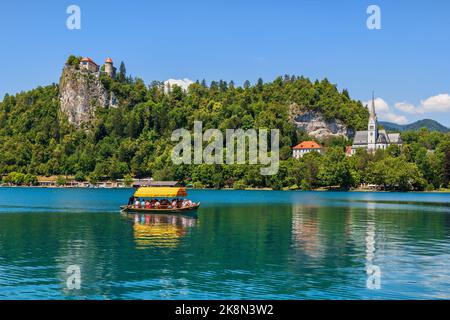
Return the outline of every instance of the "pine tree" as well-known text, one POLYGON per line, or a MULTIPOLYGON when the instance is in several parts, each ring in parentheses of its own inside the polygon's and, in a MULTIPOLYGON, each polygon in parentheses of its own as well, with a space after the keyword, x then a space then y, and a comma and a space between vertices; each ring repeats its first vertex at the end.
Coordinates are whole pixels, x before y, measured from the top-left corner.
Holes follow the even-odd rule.
POLYGON ((123 60, 120 64, 119 70, 118 79, 120 82, 125 82, 126 78, 126 68, 124 63, 123 60))

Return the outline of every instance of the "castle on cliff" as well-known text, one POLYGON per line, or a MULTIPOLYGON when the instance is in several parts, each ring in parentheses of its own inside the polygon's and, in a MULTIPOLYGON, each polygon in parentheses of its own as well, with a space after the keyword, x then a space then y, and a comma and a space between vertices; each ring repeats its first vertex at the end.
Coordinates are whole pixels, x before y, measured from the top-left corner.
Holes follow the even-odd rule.
POLYGON ((79 65, 81 71, 82 70, 86 70, 89 72, 100 72, 106 74, 112 78, 114 78, 116 74, 116 68, 114 67, 112 59, 109 56, 106 60, 102 68, 94 62, 91 58, 87 57, 83 57, 85 58, 82 58, 79 65))

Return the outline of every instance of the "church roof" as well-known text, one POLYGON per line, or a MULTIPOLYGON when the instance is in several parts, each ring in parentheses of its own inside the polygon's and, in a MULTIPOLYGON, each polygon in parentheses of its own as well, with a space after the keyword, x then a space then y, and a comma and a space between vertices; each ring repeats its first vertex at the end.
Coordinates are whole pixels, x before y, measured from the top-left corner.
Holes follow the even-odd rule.
MULTIPOLYGON (((376 142, 378 144, 401 144, 402 142, 401 138, 400 133, 389 133, 389 134, 384 130, 379 130, 378 132, 378 136, 376 142)), ((353 145, 367 145, 368 143, 368 131, 357 131, 355 134, 354 140, 353 141, 353 145)))
POLYGON ((401 138, 400 133, 390 133, 388 134, 389 140, 390 142, 396 144, 401 144, 402 142, 401 138))
POLYGON ((320 149, 322 148, 319 144, 314 141, 304 141, 297 145, 298 146, 293 147, 293 149, 320 149))
POLYGON ((376 143, 386 144, 389 143, 389 139, 388 135, 387 135, 385 130, 379 130, 378 133, 378 135, 376 143))
POLYGON ((109 57, 108 57, 105 62, 106 63, 111 63, 112 65, 113 62, 111 58, 109 57))
POLYGON ((356 131, 353 143, 355 145, 364 144, 362 145, 367 145, 368 141, 368 131, 356 131))

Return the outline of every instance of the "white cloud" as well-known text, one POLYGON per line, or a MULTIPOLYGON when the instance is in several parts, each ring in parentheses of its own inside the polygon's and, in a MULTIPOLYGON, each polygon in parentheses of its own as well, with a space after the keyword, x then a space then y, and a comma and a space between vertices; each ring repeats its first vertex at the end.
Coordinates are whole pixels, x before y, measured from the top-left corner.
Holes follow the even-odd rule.
POLYGON ((423 110, 410 103, 406 102, 399 102, 394 104, 395 108, 401 111, 406 113, 413 114, 423 113, 423 110))
MULTIPOLYGON (((375 99, 375 110, 379 119, 400 124, 404 124, 408 123, 408 119, 403 115, 399 115, 392 112, 390 107, 388 103, 383 99, 379 97, 375 99)), ((372 102, 371 99, 370 101, 364 102, 362 103, 368 107, 371 106, 372 102)))
POLYGON ((381 120, 385 120, 391 122, 393 122, 399 124, 404 124, 408 123, 408 119, 404 116, 402 115, 398 115, 391 112, 389 112, 387 113, 381 114, 380 117, 381 120))
MULTIPOLYGON (((419 105, 415 105, 411 103, 407 102, 398 102, 394 104, 394 109, 399 111, 400 113, 409 114, 422 114, 432 112, 450 112, 450 96, 448 93, 444 93, 433 96, 421 101, 419 105)), ((408 123, 408 118, 404 115, 395 113, 391 108, 388 103, 381 98, 375 98, 375 108, 379 119, 397 123, 402 124, 408 123)), ((370 100, 362 103, 368 107, 373 102, 370 100)))
POLYGON ((414 106, 416 105, 406 102, 395 103, 395 108, 403 112, 411 114, 422 114, 428 112, 450 112, 450 94, 438 94, 440 95, 433 96, 421 101, 421 104, 418 106, 414 106))
MULTIPOLYGON (((375 98, 374 103, 375 101, 375 108, 377 113, 379 113, 388 112, 390 109, 388 104, 383 99, 378 97, 379 98, 375 98)), ((369 108, 372 104, 372 100, 368 100, 370 101, 363 102, 363 106, 364 105, 369 108)))
MULTIPOLYGON (((388 104, 381 98, 376 98, 374 102, 375 102, 375 105, 376 111, 381 112, 379 113, 389 112, 390 109, 388 104)), ((372 102, 370 101, 369 103, 371 104, 372 102)))
POLYGON ((195 82, 187 78, 183 78, 185 79, 169 79, 165 81, 164 82, 164 89, 167 93, 169 85, 171 88, 171 86, 176 85, 180 87, 184 90, 187 91, 188 87, 195 82))
POLYGON ((424 100, 421 101, 421 107, 422 107, 424 111, 433 112, 446 112, 450 111, 450 96, 447 92, 446 94, 439 94, 435 96, 429 97, 428 99, 424 100))
MULTIPOLYGON (((389 111, 389 106, 386 101, 385 101, 381 98, 375 98, 375 111, 378 113, 386 112, 389 111)), ((363 102, 363 106, 364 104, 368 109, 372 104, 372 100, 368 100, 370 101, 363 102)))

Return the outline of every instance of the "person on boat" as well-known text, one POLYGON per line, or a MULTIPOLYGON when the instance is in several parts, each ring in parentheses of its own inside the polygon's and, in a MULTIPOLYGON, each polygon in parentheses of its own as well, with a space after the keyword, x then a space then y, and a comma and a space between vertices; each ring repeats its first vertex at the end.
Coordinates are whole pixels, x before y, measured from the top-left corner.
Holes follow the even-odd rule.
POLYGON ((140 208, 140 202, 139 198, 135 198, 135 208, 140 208))
POLYGON ((187 200, 188 206, 192 206, 193 204, 193 203, 189 198, 188 202, 187 200))
POLYGON ((150 209, 150 201, 147 199, 145 202, 145 207, 146 209, 150 209))
POLYGON ((172 204, 172 208, 176 208, 177 207, 177 203, 176 199, 173 199, 172 204))
POLYGON ((145 208, 145 201, 146 200, 142 199, 140 204, 141 206, 141 208, 145 208))
POLYGON ((130 206, 134 204, 135 200, 135 198, 133 194, 129 199, 128 204, 128 206, 130 206))
POLYGON ((159 208, 161 204, 158 199, 156 199, 155 204, 154 204, 156 208, 159 208))

